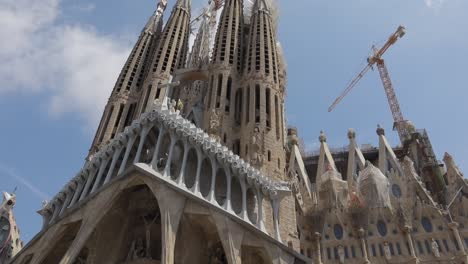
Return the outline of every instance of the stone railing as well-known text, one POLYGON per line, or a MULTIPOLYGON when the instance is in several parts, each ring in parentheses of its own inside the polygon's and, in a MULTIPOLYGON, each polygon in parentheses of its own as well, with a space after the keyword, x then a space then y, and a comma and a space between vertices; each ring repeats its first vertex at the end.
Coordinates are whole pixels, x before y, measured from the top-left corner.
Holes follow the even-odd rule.
POLYGON ((58 194, 39 211, 44 220, 44 229, 61 219, 63 215, 86 202, 88 198, 113 181, 126 175, 126 171, 135 164, 148 169, 154 177, 171 182, 173 186, 181 191, 190 193, 218 207, 265 232, 264 219, 268 217, 273 217, 275 226, 275 238, 280 241, 278 215, 281 201, 290 191, 290 185, 285 182, 274 181, 250 165, 193 124, 180 116, 178 112, 167 110, 156 110, 144 114, 98 152, 58 194), (263 216, 263 202, 270 202, 273 209, 273 216, 263 216))

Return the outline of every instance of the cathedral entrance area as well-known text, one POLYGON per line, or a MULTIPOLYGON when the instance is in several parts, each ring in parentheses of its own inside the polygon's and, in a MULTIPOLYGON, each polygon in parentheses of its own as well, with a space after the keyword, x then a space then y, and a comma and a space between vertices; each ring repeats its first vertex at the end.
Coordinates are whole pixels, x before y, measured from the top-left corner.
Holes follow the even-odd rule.
POLYGON ((93 245, 94 252, 90 252, 90 263, 114 263, 137 264, 159 264, 161 260, 161 250, 162 246, 161 231, 161 215, 157 201, 150 189, 145 185, 138 185, 125 190, 114 204, 113 207, 97 226, 92 236, 86 244, 93 245))

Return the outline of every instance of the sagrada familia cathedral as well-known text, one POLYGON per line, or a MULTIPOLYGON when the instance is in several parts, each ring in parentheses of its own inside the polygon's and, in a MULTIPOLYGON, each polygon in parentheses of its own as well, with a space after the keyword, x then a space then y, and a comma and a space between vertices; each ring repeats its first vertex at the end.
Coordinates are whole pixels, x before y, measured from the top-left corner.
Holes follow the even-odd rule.
POLYGON ((15 197, 6 194, 0 217, 0 262, 19 264, 103 264, 107 263, 146 264, 198 263, 202 264, 277 263, 468 263, 468 185, 449 153, 445 155, 443 164, 435 157, 426 131, 408 127, 408 136, 399 147, 392 148, 382 128, 377 128, 378 146, 359 147, 355 131, 348 130, 349 146, 341 150, 330 149, 324 132, 319 134, 320 151, 308 156, 301 151, 297 129, 287 128, 284 106, 287 82, 286 65, 277 36, 277 10, 269 0, 256 0, 248 11, 241 0, 210 1, 210 9, 196 19, 200 24, 194 41, 190 40, 192 24, 190 0, 176 0, 165 24, 163 18, 168 2, 161 0, 142 32, 120 74, 107 104, 84 167, 38 212, 43 218, 43 228, 23 249, 11 210, 15 197), (222 10, 216 21, 210 13, 218 9, 222 10))

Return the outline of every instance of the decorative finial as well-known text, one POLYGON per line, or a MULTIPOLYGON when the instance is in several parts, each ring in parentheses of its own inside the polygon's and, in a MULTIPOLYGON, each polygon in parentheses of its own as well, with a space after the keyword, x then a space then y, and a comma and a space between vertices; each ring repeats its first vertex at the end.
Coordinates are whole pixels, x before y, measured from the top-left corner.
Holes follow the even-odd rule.
POLYGON ((377 125, 377 129, 376 131, 379 136, 384 136, 385 134, 385 130, 379 125, 377 125))
POLYGON ((325 133, 322 131, 320 131, 319 141, 322 143, 326 142, 327 140, 325 133))
POLYGON ((356 133, 354 129, 350 128, 349 130, 348 128, 348 134, 347 134, 349 139, 355 139, 356 135, 356 133))

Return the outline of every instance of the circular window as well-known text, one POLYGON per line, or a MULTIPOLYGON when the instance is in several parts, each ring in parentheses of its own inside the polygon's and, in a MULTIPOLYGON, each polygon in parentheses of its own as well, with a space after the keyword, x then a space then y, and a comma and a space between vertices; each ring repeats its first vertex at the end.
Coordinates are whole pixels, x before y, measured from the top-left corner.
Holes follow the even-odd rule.
POLYGON ((377 227, 378 231, 381 236, 386 236, 387 232, 387 227, 385 222, 381 220, 380 219, 377 223, 377 227))
POLYGON ((343 229, 341 225, 339 224, 335 224, 334 228, 334 232, 336 239, 341 240, 343 237, 343 229))
POLYGON ((400 198, 402 194, 400 186, 396 184, 393 184, 392 187, 392 191, 393 195, 397 198, 400 198))
POLYGON ((425 231, 429 233, 433 231, 433 227, 430 219, 426 217, 422 217, 421 222, 422 225, 425 231))

